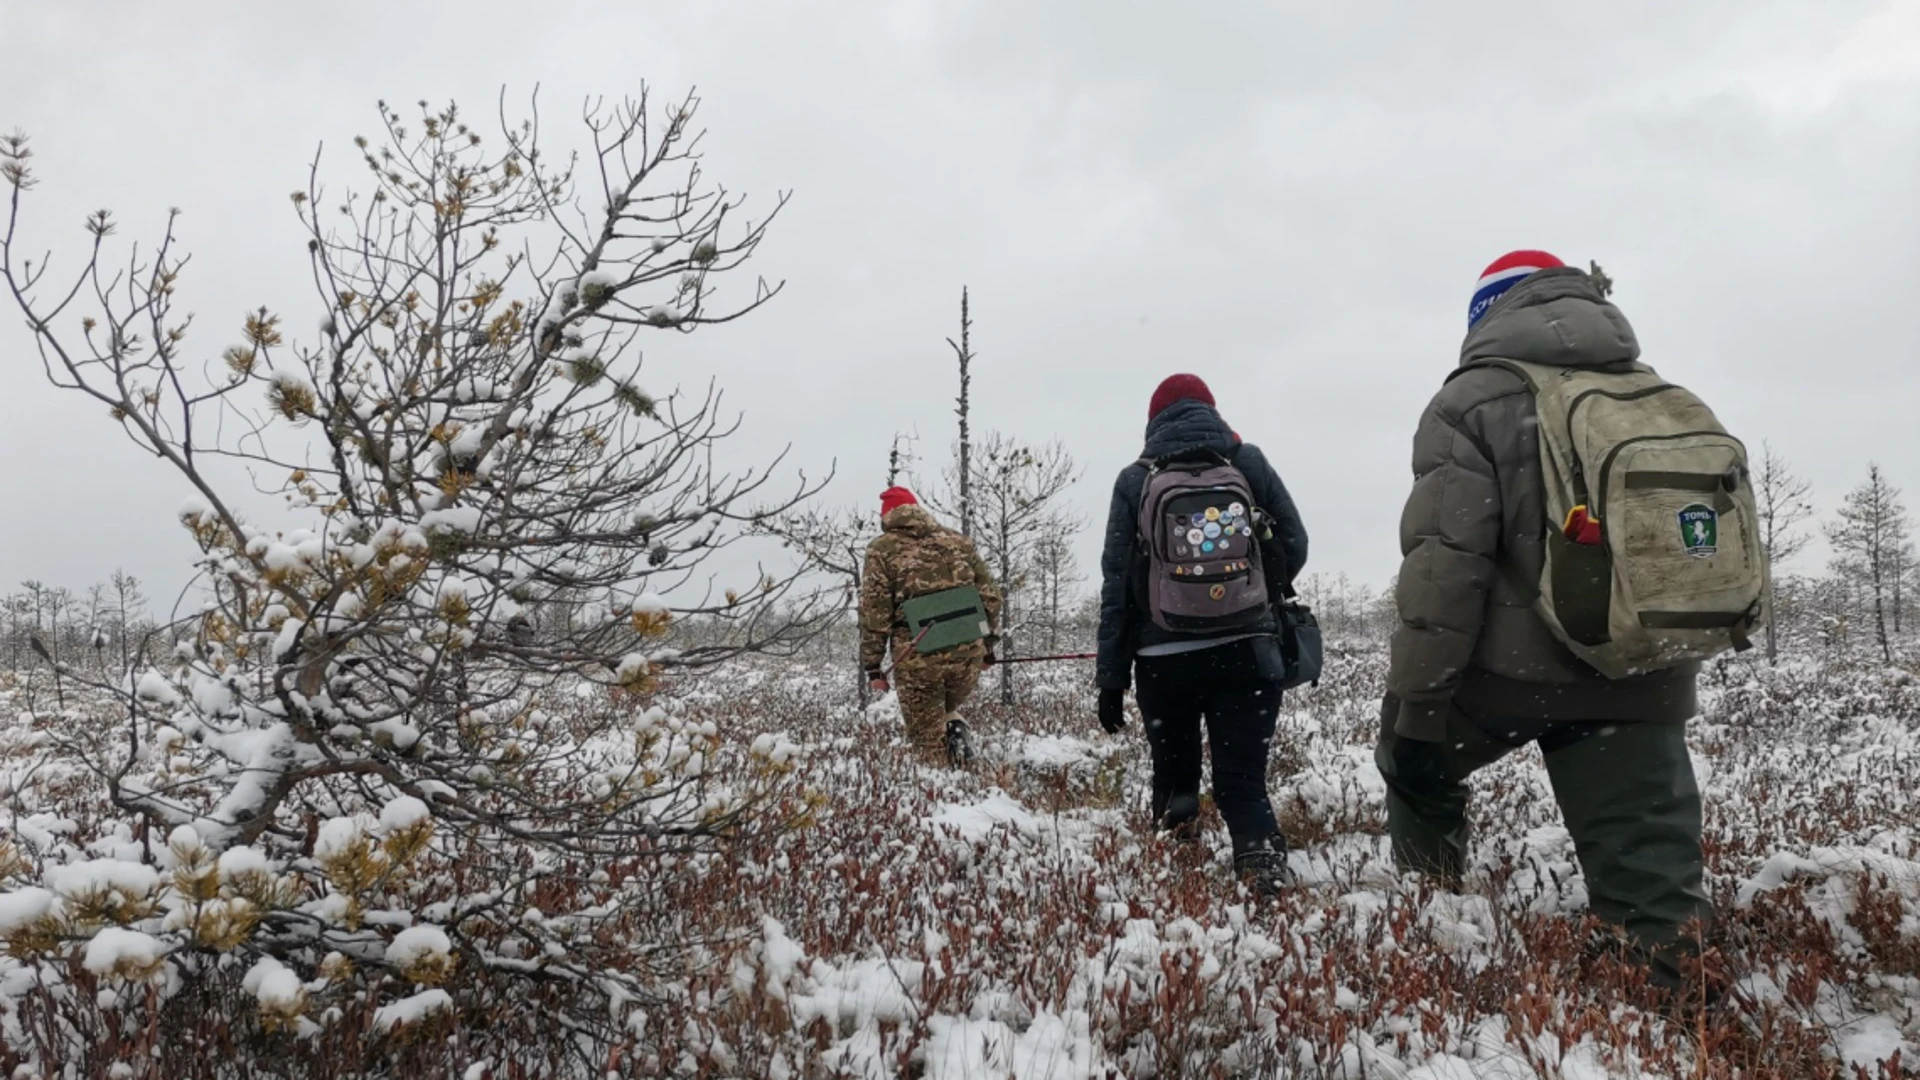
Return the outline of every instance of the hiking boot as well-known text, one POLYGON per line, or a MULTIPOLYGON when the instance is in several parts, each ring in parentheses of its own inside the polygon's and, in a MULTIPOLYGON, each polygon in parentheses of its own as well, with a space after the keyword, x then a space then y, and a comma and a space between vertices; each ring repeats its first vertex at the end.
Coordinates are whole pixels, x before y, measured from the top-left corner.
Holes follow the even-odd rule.
POLYGON ((949 764, 958 768, 970 767, 976 758, 969 728, 965 722, 957 717, 947 721, 945 737, 945 746, 949 764))
POLYGON ((1185 794, 1171 796, 1157 825, 1173 842, 1184 844, 1199 843, 1202 835, 1199 819, 1201 804, 1197 795, 1185 794))
POLYGON ((1663 945, 1652 945, 1634 941, 1620 928, 1600 925, 1586 943, 1580 956, 1584 967, 1609 962, 1637 970, 1644 983, 1644 1003, 1674 1020, 1691 1023, 1703 1013, 1712 1013, 1737 1000, 1737 985, 1724 968, 1723 957, 1716 951, 1703 958, 1696 944, 1683 940, 1663 945))
POLYGON ((1236 844, 1234 867, 1236 874, 1251 887, 1255 894, 1262 897, 1274 897, 1283 891, 1294 882, 1288 866, 1284 840, 1274 836, 1243 846, 1236 844))

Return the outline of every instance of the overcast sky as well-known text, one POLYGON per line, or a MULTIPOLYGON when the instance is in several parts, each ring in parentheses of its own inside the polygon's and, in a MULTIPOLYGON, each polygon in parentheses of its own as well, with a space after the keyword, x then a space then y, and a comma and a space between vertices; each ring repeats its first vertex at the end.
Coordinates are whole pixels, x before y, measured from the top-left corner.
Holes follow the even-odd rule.
MULTIPOLYGON (((303 239, 287 198, 323 140, 330 177, 357 183, 348 140, 375 127, 374 101, 455 100, 489 111, 503 85, 519 98, 538 84, 556 133, 588 95, 700 89, 710 176, 765 203, 785 189, 795 198, 761 250, 759 272, 789 283, 781 298, 748 321, 648 342, 652 385, 719 378, 756 441, 816 470, 840 463, 839 500, 873 500, 893 431, 916 430, 930 459, 947 453, 954 379, 947 347, 963 282, 973 293, 977 427, 1065 442, 1086 468, 1084 558, 1092 563, 1112 473, 1136 455, 1151 388, 1174 371, 1202 374, 1239 432, 1266 448, 1295 494, 1313 538, 1312 567, 1382 583, 1393 571, 1413 423, 1456 359, 1469 295, 1482 266, 1512 247, 1604 264, 1654 366, 1703 395, 1739 436, 1770 440, 1813 480, 1827 508, 1878 459, 1920 504, 1920 340, 1920 4, 1909 0, 1472 3, 831 2, 154 4, 120 0, 0 0, 0 124, 33 134, 43 184, 32 207, 36 241, 78 254, 86 211, 114 206, 129 237, 148 234, 176 204, 195 260, 182 294, 209 357, 230 342, 243 311, 266 302, 310 327, 303 239)), ((81 587, 123 566, 164 589, 179 587, 192 549, 173 518, 186 490, 162 465, 135 452, 98 408, 48 387, 12 308, 0 310, 0 584, 35 578, 81 587)))

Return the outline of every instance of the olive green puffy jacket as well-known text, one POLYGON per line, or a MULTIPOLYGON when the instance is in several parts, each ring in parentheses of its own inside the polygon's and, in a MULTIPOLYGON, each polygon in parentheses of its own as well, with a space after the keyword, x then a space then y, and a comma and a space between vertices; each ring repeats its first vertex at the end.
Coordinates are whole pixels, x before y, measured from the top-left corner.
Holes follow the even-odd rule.
MULTIPOLYGON (((1696 665, 1610 682, 1572 654, 1533 611, 1532 586, 1543 570, 1546 515, 1534 400, 1519 377, 1498 368, 1476 368, 1459 374, 1438 392, 1421 418, 1413 444, 1414 483, 1400 526, 1403 561, 1396 586, 1400 623, 1393 637, 1389 690, 1404 703, 1397 728, 1408 737, 1438 739, 1437 718, 1453 698, 1483 715, 1559 720, 1685 720, 1695 713, 1696 665)), ((1540 271, 1513 288, 1471 329, 1462 348, 1461 363, 1495 357, 1565 367, 1601 367, 1635 361, 1641 352, 1631 325, 1583 270, 1565 268, 1540 271)))

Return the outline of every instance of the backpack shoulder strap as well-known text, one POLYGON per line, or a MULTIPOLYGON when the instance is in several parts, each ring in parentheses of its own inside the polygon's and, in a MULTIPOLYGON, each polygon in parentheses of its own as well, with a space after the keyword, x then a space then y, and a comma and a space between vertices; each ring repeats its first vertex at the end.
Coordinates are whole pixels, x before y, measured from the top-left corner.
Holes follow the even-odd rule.
POLYGON ((1496 369, 1506 371, 1521 379, 1530 390, 1538 393, 1539 385, 1534 373, 1527 364, 1517 361, 1498 358, 1479 358, 1462 365, 1448 375, 1446 381, 1450 382, 1471 371, 1483 369, 1496 369))
POLYGON ((1600 366, 1570 369, 1502 358, 1485 357, 1466 362, 1448 374, 1446 382, 1450 382, 1472 370, 1492 368, 1506 371, 1521 379, 1538 394, 1543 381, 1555 373, 1580 373, 1606 375, 1656 374, 1651 367, 1638 361, 1625 360, 1600 366))
POLYGON ((1206 463, 1228 465, 1234 465, 1234 456, 1206 447, 1192 447, 1156 457, 1142 456, 1136 463, 1146 466, 1150 474, 1161 471, 1176 464, 1191 464, 1206 463))
POLYGON ((1165 464, 1162 459, 1143 456, 1134 462, 1144 470, 1134 502, 1135 523, 1133 541, 1133 548, 1136 555, 1143 552, 1143 544, 1150 542, 1151 523, 1148 515, 1149 501, 1154 480, 1165 464))
MULTIPOLYGON (((1278 571, 1277 576, 1269 572, 1270 585, 1276 589, 1280 598, 1287 601, 1297 599, 1298 594, 1293 584, 1293 574, 1284 550, 1272 528, 1274 520, 1269 510, 1258 504, 1257 497, 1252 509, 1265 533, 1264 537, 1256 533, 1255 554, 1263 563, 1270 557, 1278 571)), ((1226 464, 1240 470, 1240 455, 1246 444, 1242 442, 1236 444, 1230 452, 1223 456, 1226 464)), ((1246 477, 1248 488, 1252 489, 1252 477, 1246 477)))

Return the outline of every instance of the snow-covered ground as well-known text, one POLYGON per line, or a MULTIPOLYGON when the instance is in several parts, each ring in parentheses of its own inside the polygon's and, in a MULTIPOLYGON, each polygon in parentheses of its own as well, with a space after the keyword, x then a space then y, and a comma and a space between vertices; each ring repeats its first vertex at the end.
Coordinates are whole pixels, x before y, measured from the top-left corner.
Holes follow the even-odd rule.
MULTIPOLYGON (((1909 1075, 1920 1059, 1920 686, 1907 670, 1798 664, 1772 672, 1738 662, 1708 678, 1706 716, 1691 729, 1709 814, 1709 869, 1723 916, 1708 963, 1735 988, 1714 1011, 1679 1022, 1640 1007, 1636 973, 1594 948, 1581 877, 1536 752, 1517 753, 1477 778, 1475 867, 1464 894, 1437 892, 1392 873, 1383 834, 1382 786, 1370 760, 1382 657, 1366 652, 1334 657, 1322 687, 1289 697, 1270 780, 1301 886, 1279 901, 1257 902, 1226 874, 1225 835, 1214 818, 1204 853, 1166 846, 1145 828, 1146 761, 1137 730, 1101 735, 1077 670, 1040 677, 1010 709, 988 687, 972 712, 982 760, 972 773, 915 767, 902 752, 890 700, 863 711, 839 703, 840 673, 769 666, 703 684, 684 707, 737 741, 783 736, 815 798, 793 827, 671 866, 658 880, 670 913, 649 934, 701 939, 689 969, 651 976, 657 998, 628 1018, 629 1043, 604 1055, 611 1075, 990 1078, 1250 1076, 1464 1078, 1909 1075)), ((19 886, 64 875, 106 875, 113 859, 87 778, 75 765, 36 758, 34 721, 0 722, 0 793, 16 848, 36 867, 15 866, 0 898, 0 935, 30 919, 47 897, 19 886), (49 876, 45 864, 93 842, 94 860, 49 876)), ((18 1077, 60 1075, 34 1054, 27 1001, 50 976, 124 998, 144 976, 168 994, 180 984, 138 922, 73 951, 81 970, 65 977, 0 956, 1 1061, 18 1077)), ((461 1033, 459 974, 437 987, 394 985, 371 992, 370 1040, 441 1023, 447 1075, 514 1076, 503 1053, 461 1033)), ((459 920, 390 928, 390 955, 446 957, 459 920)), ((254 980, 259 1009, 299 1008, 303 981, 263 968, 254 980)), ((324 1039, 326 1014, 257 1040, 324 1039)), ((314 1075, 274 1061, 252 1075, 314 1075)))

